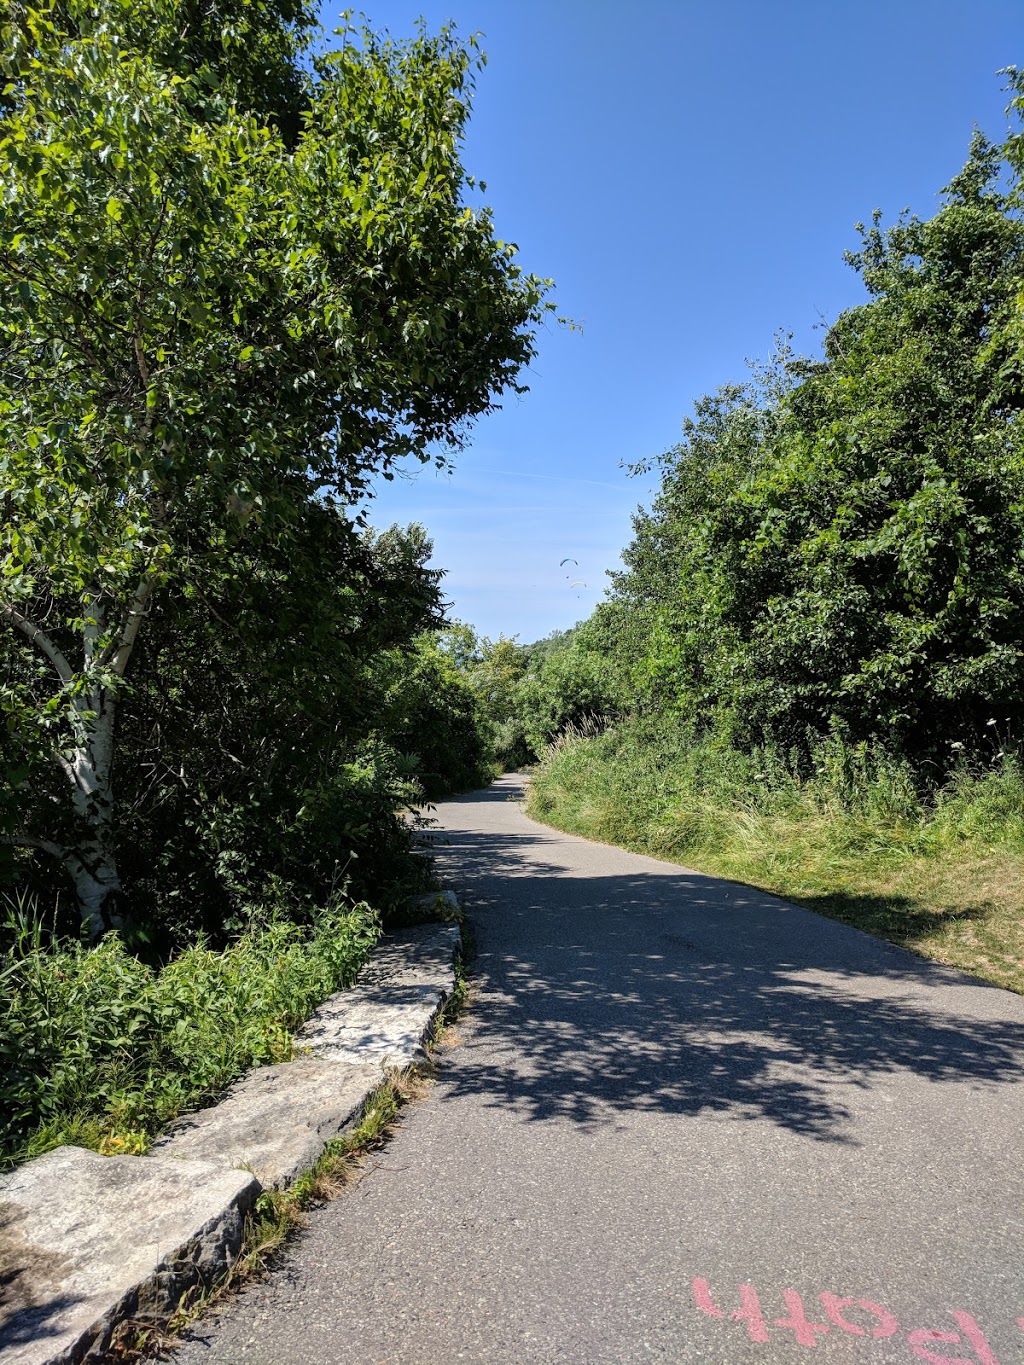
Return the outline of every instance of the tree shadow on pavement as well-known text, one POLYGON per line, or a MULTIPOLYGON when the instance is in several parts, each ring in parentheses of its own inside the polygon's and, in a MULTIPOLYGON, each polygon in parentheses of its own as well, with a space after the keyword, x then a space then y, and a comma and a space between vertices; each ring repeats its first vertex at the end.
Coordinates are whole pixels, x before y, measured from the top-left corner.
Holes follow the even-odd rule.
POLYGON ((450 880, 465 897, 478 941, 477 971, 483 995, 471 1032, 445 1082, 456 1093, 472 1093, 534 1121, 568 1118, 579 1124, 608 1124, 626 1110, 769 1121, 820 1141, 854 1144, 852 1087, 867 1088, 882 1076, 913 1076, 936 1082, 968 1081, 978 1088, 997 1087, 1024 1077, 1024 1009, 1015 997, 740 884, 659 864, 614 875, 587 875, 559 860, 559 835, 538 829, 537 835, 442 830, 437 852, 450 880))

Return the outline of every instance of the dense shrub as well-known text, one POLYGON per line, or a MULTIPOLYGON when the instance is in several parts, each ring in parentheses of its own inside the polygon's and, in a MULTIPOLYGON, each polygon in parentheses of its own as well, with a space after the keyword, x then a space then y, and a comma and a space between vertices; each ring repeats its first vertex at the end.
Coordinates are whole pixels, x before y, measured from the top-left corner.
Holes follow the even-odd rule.
POLYGON ((530 669, 520 685, 518 703, 526 738, 534 753, 542 753, 546 745, 567 727, 602 725, 617 713, 617 701, 607 662, 600 654, 575 641, 571 645, 548 654, 530 669))
POLYGON ((437 634, 424 632, 409 650, 397 651, 379 660, 374 674, 380 702, 377 717, 378 733, 405 758, 407 770, 415 775, 425 795, 430 798, 483 785, 491 778, 493 763, 487 723, 480 698, 466 669, 439 647, 437 634))
POLYGON ((785 351, 748 385, 727 387, 698 403, 680 444, 661 458, 662 487, 651 509, 640 513, 609 601, 593 618, 604 631, 603 657, 627 678, 633 706, 663 712, 744 748, 766 744, 803 748, 831 732, 950 770, 962 751, 984 750, 992 720, 1019 737, 1024 727, 1024 651, 1024 434, 1019 302, 1024 275, 1024 225, 1016 198, 1007 192, 1000 154, 977 137, 967 167, 952 180, 939 213, 925 222, 908 216, 886 231, 875 218, 851 259, 870 297, 842 314, 826 335, 822 358, 804 362, 785 351))

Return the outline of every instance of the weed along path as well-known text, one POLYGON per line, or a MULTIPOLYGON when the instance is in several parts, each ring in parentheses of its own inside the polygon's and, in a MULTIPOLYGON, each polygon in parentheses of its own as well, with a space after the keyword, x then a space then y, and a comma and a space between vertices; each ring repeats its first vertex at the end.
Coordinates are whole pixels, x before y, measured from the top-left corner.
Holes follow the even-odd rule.
POLYGON ((180 1365, 405 1365, 678 1362, 717 1365, 815 1360, 867 1365, 917 1361, 1010 1365, 1024 1361, 1024 1000, 750 889, 555 832, 528 820, 513 801, 520 783, 508 776, 489 789, 440 805, 435 841, 443 875, 463 899, 477 940, 475 1001, 440 1057, 440 1078, 356 1187, 318 1211, 277 1270, 198 1328, 176 1357, 180 1365))

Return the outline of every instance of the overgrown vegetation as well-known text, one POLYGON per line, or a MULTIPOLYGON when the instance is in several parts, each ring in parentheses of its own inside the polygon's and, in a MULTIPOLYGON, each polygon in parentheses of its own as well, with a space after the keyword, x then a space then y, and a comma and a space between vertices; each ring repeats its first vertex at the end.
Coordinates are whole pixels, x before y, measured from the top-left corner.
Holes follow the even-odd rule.
MULTIPOLYGON (((820 358, 802 360, 785 346, 745 384, 730 385, 698 402, 678 445, 646 466, 661 471, 660 493, 634 520, 634 536, 605 601, 578 627, 520 653, 522 671, 511 709, 535 757, 531 810, 561 826, 765 886, 1016 989, 1024 989, 1024 843, 1021 741, 1024 730, 1024 218, 1024 139, 1016 134, 1000 149, 977 134, 935 217, 884 227, 876 214, 850 259, 869 295, 828 329, 820 358)), ((1024 110, 1024 77, 1010 72, 1015 106, 1024 110)))
MULTIPOLYGON (((465 1006, 468 994, 463 958, 455 958, 455 988, 436 1017, 427 1046, 427 1060, 399 1072, 392 1071, 368 1097, 358 1123, 341 1137, 328 1141, 318 1161, 286 1189, 264 1191, 247 1217, 241 1252, 222 1280, 211 1288, 197 1285, 183 1297, 169 1323, 151 1326, 135 1318, 122 1324, 114 1343, 114 1358, 129 1365, 152 1356, 153 1351, 172 1350, 175 1337, 189 1326, 209 1306, 240 1288, 246 1281, 271 1267, 278 1252, 294 1233, 306 1225, 308 1210, 336 1197, 363 1175, 367 1157, 386 1144, 407 1103, 424 1096, 436 1074, 432 1049, 446 1034, 452 1042, 451 1028, 465 1006)), ((463 940, 472 953, 472 935, 466 930, 463 940)))
POLYGON ((373 476, 389 477, 402 457, 446 463, 531 357, 546 284, 521 272, 485 210, 470 210, 460 152, 479 54, 448 29, 402 41, 350 27, 332 52, 312 45, 312 0, 182 7, 176 0, 16 0, 0 21, 4 102, 0 112, 0 561, 2 831, 4 846, 18 850, 14 874, 52 908, 80 913, 94 942, 111 927, 165 952, 201 931, 223 944, 282 879, 295 899, 326 899, 345 878, 355 895, 380 899, 401 867, 404 833, 395 811, 424 785, 434 792, 462 783, 482 762, 470 695, 417 642, 444 624, 438 572, 427 567, 431 547, 418 527, 372 534, 356 511, 373 476))
POLYGON ((251 924, 228 948, 218 951, 201 941, 181 951, 160 969, 149 966, 131 954, 115 934, 91 948, 73 940, 48 940, 39 919, 25 910, 11 913, 12 946, 0 961, 7 1012, 0 1035, 0 1161, 12 1162, 70 1141, 110 1154, 143 1152, 159 1129, 181 1112, 201 1104, 250 1067, 291 1058, 294 1032, 324 997, 350 983, 379 935, 379 916, 367 905, 348 906, 339 901, 300 915, 295 907, 282 907, 262 925, 251 924))

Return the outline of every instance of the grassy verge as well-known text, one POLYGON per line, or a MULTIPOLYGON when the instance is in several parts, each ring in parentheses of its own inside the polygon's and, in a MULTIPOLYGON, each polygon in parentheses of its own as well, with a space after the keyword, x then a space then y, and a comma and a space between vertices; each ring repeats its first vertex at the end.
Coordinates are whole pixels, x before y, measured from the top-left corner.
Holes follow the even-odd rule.
POLYGON ((278 919, 250 930, 220 953, 200 944, 182 952, 158 970, 132 956, 113 935, 91 950, 73 941, 44 942, 37 926, 24 920, 0 962, 0 987, 5 1005, 0 1032, 0 1160, 9 1165, 70 1141, 108 1154, 143 1152, 157 1132, 179 1113, 198 1106, 252 1066, 288 1059, 292 1054, 293 1033, 321 1000, 352 980, 380 934, 378 916, 368 905, 324 908, 305 926, 278 919))
POLYGON ((837 742, 821 746, 814 776, 798 780, 781 755, 743 755, 627 724, 607 734, 555 746, 535 772, 527 806, 533 817, 559 828, 754 885, 1008 988, 1024 993, 1024 775, 1015 759, 999 755, 996 766, 984 773, 961 772, 940 789, 923 796, 908 768, 864 749, 850 750, 837 742))

